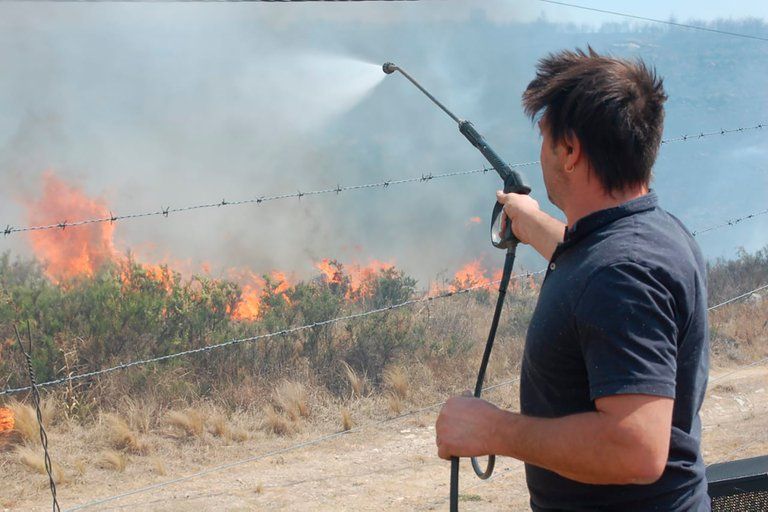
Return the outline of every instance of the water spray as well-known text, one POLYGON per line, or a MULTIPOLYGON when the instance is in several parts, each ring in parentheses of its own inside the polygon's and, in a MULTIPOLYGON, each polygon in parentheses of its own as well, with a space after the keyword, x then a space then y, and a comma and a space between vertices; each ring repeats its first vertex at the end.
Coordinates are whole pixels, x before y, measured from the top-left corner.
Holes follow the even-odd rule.
MULTIPOLYGON (((514 236, 509 218, 504 223, 503 205, 495 201, 491 217, 491 242, 493 246, 507 251, 501 280, 499 286, 499 293, 474 392, 474 397, 480 397, 484 382, 485 374, 495 338, 500 316, 512 271, 516 250, 519 240, 514 236)), ((459 131, 482 153, 503 180, 505 193, 530 194, 530 188, 524 182, 522 176, 501 159, 469 121, 460 119, 448 109, 401 68, 388 61, 381 66, 385 74, 391 74, 398 71, 419 89, 434 103, 458 124, 459 131)), ((450 512, 458 512, 458 495, 459 457, 452 457, 451 462, 450 497, 450 512)), ((495 463, 495 455, 489 455, 487 467, 483 471, 476 458, 471 458, 472 466, 477 476, 482 479, 487 479, 492 475, 495 463)))
MULTIPOLYGON (((482 135, 478 132, 470 121, 461 119, 454 114, 401 68, 388 61, 381 66, 385 74, 391 74, 398 71, 419 89, 434 103, 458 124, 459 131, 479 150, 497 172, 503 181, 505 193, 530 194, 530 188, 524 182, 522 176, 501 159, 499 155, 491 148, 482 135)), ((511 231, 511 222, 506 222, 502 230, 501 219, 502 204, 495 202, 491 218, 491 241, 494 246, 501 249, 507 249, 519 242, 511 231)))

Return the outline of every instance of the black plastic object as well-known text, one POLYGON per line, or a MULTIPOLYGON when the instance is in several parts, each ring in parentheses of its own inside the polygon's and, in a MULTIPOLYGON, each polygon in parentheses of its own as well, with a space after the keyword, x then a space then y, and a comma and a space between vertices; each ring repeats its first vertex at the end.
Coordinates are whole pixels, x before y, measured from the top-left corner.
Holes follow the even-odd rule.
MULTIPOLYGON (((496 333, 503 304, 515 259, 516 248, 519 241, 514 235, 509 221, 501 228, 503 206, 496 201, 492 210, 491 231, 491 242, 495 247, 507 250, 503 273, 499 288, 499 295, 476 384, 474 396, 479 398, 484 382, 485 374, 496 333)), ((382 67, 383 73, 390 74, 398 71, 457 123, 460 131, 483 155, 497 172, 504 182, 504 193, 530 194, 530 188, 524 183, 521 175, 515 171, 501 159, 469 121, 461 120, 401 68, 390 62, 385 62, 382 67)), ((450 496, 450 510, 454 512, 458 511, 459 458, 452 456, 451 463, 450 496)), ((490 455, 486 469, 482 470, 476 458, 472 457, 472 467, 479 478, 486 479, 492 475, 496 456, 490 455)))
POLYGON ((768 455, 752 458, 710 465, 706 470, 709 494, 712 501, 712 512, 763 512, 768 511, 768 455))
MULTIPOLYGON (((513 269, 516 252, 517 242, 515 241, 507 250, 502 276, 499 286, 499 292, 489 333, 483 355, 474 391, 474 397, 480 397, 483 389, 487 367, 492 350, 506 293, 513 269)), ((451 462, 450 491, 450 501, 449 508, 451 512, 458 512, 458 501, 459 457, 452 457, 451 462)), ((487 479, 492 475, 495 464, 495 455, 489 455, 485 471, 480 466, 475 456, 471 458, 472 467, 478 477, 482 479, 487 479)))
MULTIPOLYGON (((459 130, 473 146, 479 150, 497 172, 504 182, 504 193, 510 193, 529 194, 531 190, 524 182, 522 176, 508 165, 501 158, 489 145, 484 138, 474 127, 471 122, 459 118, 424 88, 404 70, 391 62, 387 62, 382 65, 383 73, 390 74, 398 71, 430 99, 434 103, 458 124, 459 130)), ((501 227, 501 219, 502 205, 495 203, 492 213, 491 226, 491 241, 494 246, 501 249, 508 249, 519 242, 513 235, 510 222, 506 222, 503 231, 501 227)))
MULTIPOLYGON (((480 133, 474 127, 470 121, 462 120, 459 124, 459 130, 483 155, 497 172, 504 182, 504 193, 530 194, 531 188, 524 183, 522 176, 501 159, 499 155, 491 148, 480 133)), ((507 249, 519 242, 512 232, 510 222, 506 222, 502 231, 501 222, 502 205, 497 202, 493 207, 491 222, 491 241, 494 246, 501 249, 507 249)))

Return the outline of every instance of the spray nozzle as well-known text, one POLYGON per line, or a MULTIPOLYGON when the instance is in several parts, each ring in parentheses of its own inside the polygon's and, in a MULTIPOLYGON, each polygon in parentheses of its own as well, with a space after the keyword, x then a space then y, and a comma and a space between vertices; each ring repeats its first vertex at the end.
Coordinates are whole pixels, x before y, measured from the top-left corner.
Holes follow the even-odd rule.
POLYGON ((396 65, 391 62, 387 62, 383 64, 382 68, 385 74, 391 74, 394 72, 398 69, 396 65))

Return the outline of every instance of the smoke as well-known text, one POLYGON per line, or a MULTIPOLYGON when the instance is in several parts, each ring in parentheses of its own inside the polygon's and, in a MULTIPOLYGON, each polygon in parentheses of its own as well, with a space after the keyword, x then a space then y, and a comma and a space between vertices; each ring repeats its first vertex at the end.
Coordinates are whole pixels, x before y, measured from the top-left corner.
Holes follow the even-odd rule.
MULTIPOLYGON (((220 4, 0 4, 0 175, 8 200, 0 202, 0 222, 18 226, 32 222, 27 206, 43 193, 42 174, 47 170, 91 197, 99 197, 116 214, 322 188, 481 167, 485 162, 457 131, 456 126, 402 77, 383 75, 381 63, 390 60, 402 66, 461 117, 471 119, 499 153, 510 162, 536 160, 539 140, 518 106, 520 94, 532 76, 535 61, 549 51, 593 44, 596 48, 640 56, 656 63, 671 93, 667 117, 676 134, 728 125, 753 124, 768 116, 764 100, 748 109, 739 93, 714 102, 702 84, 721 90, 729 83, 764 83, 766 70, 716 68, 695 58, 696 45, 674 43, 674 34, 581 33, 546 23, 517 23, 532 14, 502 0, 491 2, 396 2, 305 5, 220 4), (630 51, 628 39, 645 43, 630 51), (707 106, 691 107, 691 97, 707 106)), ((501 256, 488 243, 487 224, 499 178, 491 174, 413 185, 195 212, 116 223, 114 238, 146 262, 189 260, 192 267, 211 261, 213 274, 229 267, 249 268, 258 273, 280 268, 304 276, 315 273, 314 263, 325 258, 366 262, 376 259, 393 263, 424 281, 479 257, 487 267, 501 266, 501 256)), ((657 169, 658 188, 672 212, 705 225, 721 218, 706 217, 707 208, 699 208, 701 175, 716 171, 699 149, 665 147, 657 169)), ((29 254, 29 238, 14 234, 2 241, 2 248, 29 254)), ((547 204, 537 167, 524 169, 539 201, 547 204)), ((718 65, 760 60, 743 48, 732 49, 724 40, 721 52, 748 52, 740 59, 723 58, 718 65)), ((708 247, 712 255, 731 250, 739 239, 715 239, 708 247)), ((531 270, 543 264, 530 250, 519 251, 521 264, 531 270)), ((766 146, 756 133, 747 142, 757 149, 743 161, 754 163, 766 146)), ((724 184, 713 177, 707 184, 707 198, 724 184)), ((760 200, 747 194, 741 206, 760 200)))

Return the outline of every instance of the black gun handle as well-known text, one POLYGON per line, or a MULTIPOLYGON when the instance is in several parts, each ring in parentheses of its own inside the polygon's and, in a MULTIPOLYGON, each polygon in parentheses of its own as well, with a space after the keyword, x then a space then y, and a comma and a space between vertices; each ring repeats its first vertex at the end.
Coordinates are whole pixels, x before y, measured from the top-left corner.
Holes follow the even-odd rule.
MULTIPOLYGON (((503 209, 503 204, 496 202, 492 211, 491 228, 491 241, 494 246, 501 249, 507 249, 518 244, 519 240, 513 233, 510 219, 506 219, 505 225, 499 236, 495 236, 498 226, 498 222, 502 221, 503 209)), ((504 188, 504 193, 509 193, 528 194, 531 188, 521 184, 513 178, 506 181, 504 188)))

